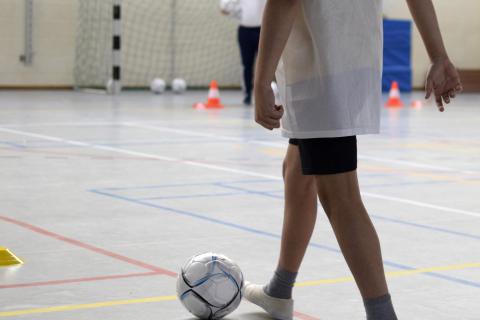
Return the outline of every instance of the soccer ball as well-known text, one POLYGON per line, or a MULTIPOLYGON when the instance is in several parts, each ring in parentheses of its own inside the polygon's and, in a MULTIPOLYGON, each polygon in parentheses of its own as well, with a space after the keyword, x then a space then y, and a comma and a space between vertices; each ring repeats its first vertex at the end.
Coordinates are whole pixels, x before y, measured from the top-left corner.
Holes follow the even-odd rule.
POLYGON ((153 79, 150 85, 150 88, 152 92, 156 94, 160 94, 164 92, 166 87, 166 83, 163 79, 159 78, 154 78, 156 79, 153 79))
POLYGON ((178 93, 184 93, 187 88, 187 84, 185 80, 180 78, 175 78, 172 82, 172 88, 173 92, 178 93))
POLYGON ((114 83, 113 79, 108 79, 106 82, 106 92, 110 94, 112 94, 114 89, 114 83))
POLYGON ((238 265, 224 255, 209 252, 191 257, 182 268, 177 280, 177 294, 182 304, 194 315, 201 319, 206 319, 213 320, 220 319, 234 311, 240 303, 242 298, 243 275, 238 265))

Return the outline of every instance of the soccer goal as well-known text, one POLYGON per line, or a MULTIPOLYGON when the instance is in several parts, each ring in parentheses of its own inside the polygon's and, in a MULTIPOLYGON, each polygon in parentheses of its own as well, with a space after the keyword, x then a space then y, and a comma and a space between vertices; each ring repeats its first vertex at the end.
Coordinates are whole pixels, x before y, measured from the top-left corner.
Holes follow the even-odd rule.
POLYGON ((237 45, 236 22, 219 14, 218 1, 206 0, 83 0, 79 2, 78 26, 74 78, 76 89, 91 88, 105 90, 110 89, 114 91, 124 88, 147 88, 153 78, 163 78, 169 85, 174 78, 181 78, 186 80, 190 88, 206 87, 213 78, 223 87, 238 87, 241 83, 240 60, 237 45))

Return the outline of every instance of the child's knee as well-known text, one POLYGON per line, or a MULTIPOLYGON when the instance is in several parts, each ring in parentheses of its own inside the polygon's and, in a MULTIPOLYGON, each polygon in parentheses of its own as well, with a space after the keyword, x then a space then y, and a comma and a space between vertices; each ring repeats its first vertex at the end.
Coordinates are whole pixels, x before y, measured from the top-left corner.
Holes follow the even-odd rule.
POLYGON ((325 212, 329 218, 333 215, 343 214, 347 214, 350 212, 358 211, 359 208, 363 208, 363 203, 356 183, 347 181, 343 183, 336 183, 336 181, 323 181, 326 180, 318 177, 316 178, 318 198, 325 212))

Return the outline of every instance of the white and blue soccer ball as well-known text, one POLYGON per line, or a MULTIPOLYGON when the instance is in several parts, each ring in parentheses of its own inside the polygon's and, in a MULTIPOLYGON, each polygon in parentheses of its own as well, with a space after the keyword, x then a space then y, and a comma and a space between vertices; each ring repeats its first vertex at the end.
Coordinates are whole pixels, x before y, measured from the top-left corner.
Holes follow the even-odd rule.
POLYGON ((106 81, 106 92, 110 94, 112 94, 114 90, 114 83, 113 78, 112 80, 111 78, 106 81))
POLYGON ((185 80, 181 78, 174 78, 171 85, 172 87, 172 91, 175 93, 180 94, 186 91, 187 87, 187 84, 185 80))
POLYGON ((156 78, 152 80, 150 86, 151 91, 156 94, 160 94, 164 92, 166 88, 166 83, 163 79, 159 78, 156 78))
POLYGON ((243 275, 238 265, 226 256, 209 252, 191 257, 182 268, 177 280, 177 294, 182 304, 194 315, 201 319, 207 319, 212 320, 221 319, 235 310, 239 305, 242 299, 243 275))

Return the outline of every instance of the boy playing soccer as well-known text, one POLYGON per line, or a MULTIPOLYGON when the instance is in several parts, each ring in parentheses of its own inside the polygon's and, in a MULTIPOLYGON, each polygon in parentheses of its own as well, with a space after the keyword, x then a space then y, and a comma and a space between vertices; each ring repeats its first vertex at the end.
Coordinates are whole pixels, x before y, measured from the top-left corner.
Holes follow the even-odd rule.
MULTIPOLYGON (((269 130, 282 126, 282 134, 290 140, 283 167, 285 190, 285 210, 280 255, 277 268, 270 282, 263 286, 246 283, 244 292, 245 298, 263 308, 275 319, 288 320, 293 318, 292 288, 315 225, 317 209, 317 196, 331 224, 342 252, 363 298, 368 320, 390 320, 397 319, 386 282, 378 236, 361 199, 356 172, 357 164, 356 134, 378 133, 381 101, 382 33, 382 0, 268 0, 263 18, 258 59, 255 75, 255 121, 269 130), (283 106, 276 106, 270 84, 276 74, 283 106)), ((462 89, 458 74, 446 53, 431 0, 406 0, 423 39, 432 63, 426 81, 426 98, 433 94, 440 112, 462 89)))

